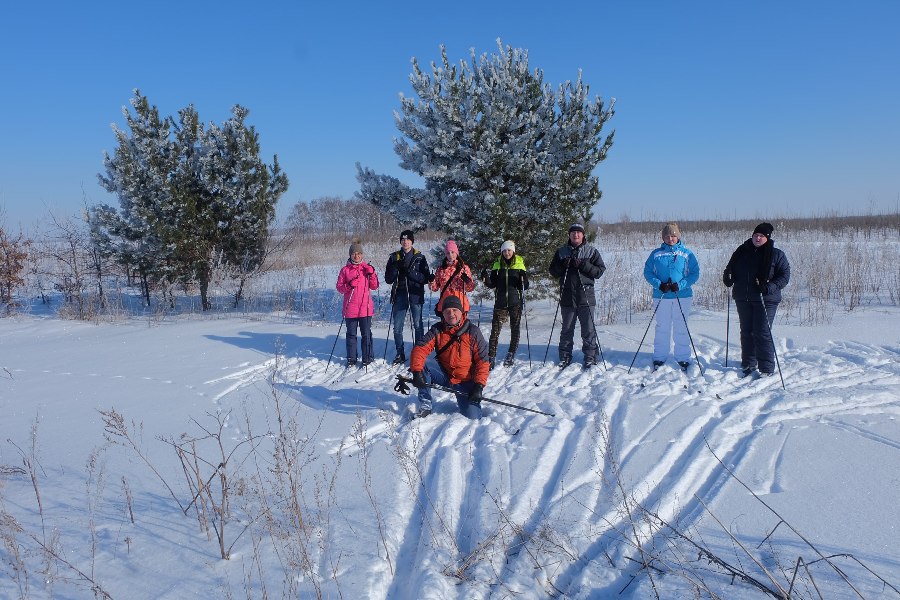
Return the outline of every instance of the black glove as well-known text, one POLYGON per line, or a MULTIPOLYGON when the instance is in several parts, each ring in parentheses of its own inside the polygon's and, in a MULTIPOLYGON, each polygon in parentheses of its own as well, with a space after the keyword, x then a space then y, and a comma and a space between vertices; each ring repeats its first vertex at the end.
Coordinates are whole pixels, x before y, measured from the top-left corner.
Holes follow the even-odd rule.
POLYGON ((732 287, 734 283, 732 274, 728 271, 725 271, 722 278, 723 284, 728 288, 732 287))
POLYGON ((664 282, 659 285, 659 290, 664 293, 668 292, 670 289, 670 285, 668 282, 664 282))
POLYGON ((764 295, 767 293, 767 287, 768 287, 767 283, 763 282, 761 283, 757 278, 756 283, 756 287, 759 292, 760 293, 764 295))
POLYGON ((467 273, 463 272, 461 275, 461 280, 466 284, 467 284, 471 283, 472 279, 471 278, 467 273))
POLYGON ((678 292, 679 288, 678 283, 672 282, 673 283, 669 283, 669 291, 674 292, 678 292))
POLYGON ((483 398, 483 391, 484 385, 476 383, 469 394, 468 399, 471 404, 480 404, 483 398))
POLYGON ((433 282, 435 278, 435 274, 433 273, 429 273, 427 277, 427 279, 428 283, 429 283, 433 282))
POLYGON ((574 258, 573 261, 576 268, 580 268, 582 264, 584 261, 583 260, 579 258, 574 258))
POLYGON ((419 389, 427 387, 427 385, 423 371, 415 371, 411 373, 413 377, 412 382, 413 386, 419 389))
POLYGON ((483 269, 481 272, 481 279, 487 281, 489 278, 489 273, 487 269, 483 269))

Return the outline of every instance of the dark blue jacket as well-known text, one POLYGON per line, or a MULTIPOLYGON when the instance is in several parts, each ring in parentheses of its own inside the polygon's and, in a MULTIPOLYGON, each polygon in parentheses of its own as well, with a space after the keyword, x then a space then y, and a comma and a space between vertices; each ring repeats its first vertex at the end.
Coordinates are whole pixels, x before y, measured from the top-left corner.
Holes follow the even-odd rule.
MULTIPOLYGON (((723 279, 733 281, 732 296, 736 301, 759 301, 761 292, 766 303, 778 303, 782 300, 781 291, 790 282, 790 265, 784 252, 772 245, 771 250, 771 261, 765 281, 760 280, 760 263, 764 258, 765 246, 758 248, 753 245, 752 240, 748 239, 735 250, 723 274, 723 279)), ((773 243, 770 239, 767 244, 773 243)))

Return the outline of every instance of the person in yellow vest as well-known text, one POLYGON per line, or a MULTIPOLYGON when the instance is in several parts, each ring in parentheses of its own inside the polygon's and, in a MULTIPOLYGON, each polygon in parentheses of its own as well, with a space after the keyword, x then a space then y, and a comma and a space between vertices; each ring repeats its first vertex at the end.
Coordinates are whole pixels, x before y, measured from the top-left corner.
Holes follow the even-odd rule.
POLYGON ((490 367, 494 369, 500 333, 505 322, 510 321, 510 345, 502 365, 509 367, 513 365, 520 338, 520 325, 524 302, 524 291, 529 288, 528 274, 523 258, 517 253, 514 240, 507 240, 500 246, 500 253, 490 269, 482 271, 482 278, 488 287, 495 290, 495 301, 493 311, 491 332, 489 338, 488 350, 490 367))

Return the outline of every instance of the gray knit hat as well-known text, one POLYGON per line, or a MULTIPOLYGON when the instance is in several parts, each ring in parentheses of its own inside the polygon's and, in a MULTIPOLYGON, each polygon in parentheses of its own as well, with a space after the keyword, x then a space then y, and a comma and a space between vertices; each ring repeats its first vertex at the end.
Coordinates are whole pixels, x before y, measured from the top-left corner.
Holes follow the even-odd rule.
POLYGON ((359 241, 354 241, 350 246, 349 251, 349 255, 352 256, 355 252, 363 253, 363 247, 359 241))
POLYGON ((447 309, 454 308, 463 311, 462 303, 459 297, 455 295, 449 295, 445 297, 441 305, 442 312, 447 309))

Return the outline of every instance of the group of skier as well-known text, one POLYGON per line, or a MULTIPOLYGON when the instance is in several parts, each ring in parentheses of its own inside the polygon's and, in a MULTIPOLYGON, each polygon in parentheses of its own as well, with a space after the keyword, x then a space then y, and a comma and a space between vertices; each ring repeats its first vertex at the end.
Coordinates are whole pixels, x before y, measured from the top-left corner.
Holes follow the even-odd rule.
MULTIPOLYGON (((479 327, 468 320, 470 305, 468 295, 476 286, 470 266, 461 259, 456 241, 450 240, 444 246, 445 257, 433 274, 424 255, 414 247, 414 232, 405 229, 400 235, 400 248, 389 256, 383 280, 392 286, 390 300, 396 365, 406 364, 403 330, 408 315, 412 323, 414 343, 409 362, 413 385, 418 388, 419 418, 432 413, 432 387, 454 391, 461 414, 474 419, 481 418, 481 401, 489 373, 495 367, 500 331, 508 319, 510 325, 510 342, 503 366, 514 365, 529 278, 525 264, 512 239, 502 243, 496 261, 480 273, 483 283, 496 291, 489 342, 485 341, 479 327), (432 292, 439 292, 435 310, 439 320, 425 332, 422 313, 427 285, 432 292), (440 369, 427 368, 426 359, 433 351, 440 369)), ((782 291, 790 280, 790 267, 785 253, 773 245, 774 226, 764 222, 755 227, 753 235, 735 250, 723 272, 723 284, 730 288, 739 316, 742 376, 774 374, 775 350, 770 331, 782 291)), ((691 352, 688 327, 694 285, 701 277, 696 255, 682 243, 679 225, 671 221, 661 229, 662 244, 651 252, 644 265, 644 278, 653 288, 655 335, 652 358, 654 371, 666 362, 674 339, 674 359, 683 371, 689 369, 691 352)), ((548 272, 559 281, 561 324, 559 343, 559 368, 567 368, 572 362, 576 321, 580 324, 584 369, 595 366, 600 350, 594 318, 595 296, 594 283, 607 269, 598 249, 586 240, 583 224, 570 225, 567 242, 554 253, 548 272)), ((343 316, 346 322, 347 366, 357 365, 357 330, 361 331, 361 359, 364 366, 374 361, 371 322, 374 310, 371 292, 380 286, 374 266, 365 262, 361 244, 353 242, 348 261, 339 274, 336 289, 344 295, 343 316)))

